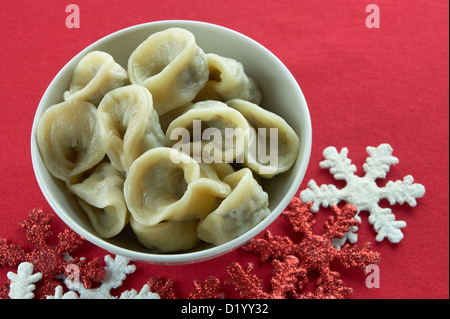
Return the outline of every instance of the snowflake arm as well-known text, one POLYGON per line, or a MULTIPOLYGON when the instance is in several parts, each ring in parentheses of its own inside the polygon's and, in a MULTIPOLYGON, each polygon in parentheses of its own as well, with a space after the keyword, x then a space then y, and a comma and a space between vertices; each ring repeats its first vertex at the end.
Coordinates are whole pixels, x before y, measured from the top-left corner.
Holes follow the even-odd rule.
POLYGON ((37 273, 33 274, 34 267, 32 263, 24 262, 18 265, 17 274, 12 272, 8 272, 7 277, 11 281, 10 286, 10 291, 8 296, 12 299, 33 299, 34 295, 33 291, 37 287, 33 284, 42 279, 42 273, 37 273))
POLYGON ((46 245, 46 240, 51 237, 52 233, 50 223, 51 215, 45 214, 39 209, 34 209, 28 212, 28 218, 20 223, 21 227, 26 229, 26 237, 29 242, 33 244, 39 248, 46 245))
POLYGON ((57 248, 59 253, 63 255, 67 253, 70 253, 76 250, 83 245, 83 238, 76 234, 73 230, 69 229, 65 229, 64 231, 58 234, 58 243, 57 248))
POLYGON ((378 264, 380 260, 380 253, 371 250, 371 244, 368 242, 360 247, 356 247, 352 245, 345 245, 342 249, 337 252, 336 257, 343 266, 347 268, 352 267, 358 267, 365 272, 367 266, 374 264, 378 264))
POLYGON ((57 286, 55 289, 55 293, 54 295, 50 295, 45 298, 50 299, 79 299, 77 293, 73 291, 69 291, 65 293, 64 294, 62 286, 57 286))
POLYGON ((221 291, 220 285, 220 281, 217 277, 209 276, 203 283, 199 280, 195 279, 194 284, 195 290, 189 293, 189 298, 194 299, 225 299, 225 293, 221 291))
POLYGON ((388 144, 382 144, 375 148, 370 146, 366 148, 366 150, 369 156, 363 166, 366 176, 374 180, 378 178, 386 178, 386 174, 390 171, 390 166, 400 163, 397 157, 392 156, 393 148, 388 144))
POLYGON ((174 283, 173 279, 170 278, 166 280, 158 276, 153 276, 148 280, 147 284, 149 285, 151 291, 157 293, 160 297, 162 299, 176 299, 176 295, 174 289, 174 283))
POLYGON ((308 236, 312 234, 315 223, 315 221, 311 212, 312 202, 303 203, 298 197, 294 197, 286 208, 282 213, 282 217, 286 218, 292 227, 295 232, 299 232, 305 236, 308 236))
POLYGON ((320 207, 321 206, 326 207, 336 205, 345 197, 345 191, 339 189, 333 185, 326 185, 324 184, 319 187, 314 180, 310 180, 307 186, 308 188, 304 190, 300 193, 300 197, 303 202, 312 202, 313 204, 311 207, 311 212, 318 212, 320 207))
POLYGON ((18 265, 24 259, 25 253, 20 246, 10 243, 9 244, 5 238, 0 238, 0 266, 3 266, 14 267, 18 265))
POLYGON ((160 299, 159 295, 156 293, 150 291, 150 286, 146 283, 142 288, 139 293, 136 290, 132 289, 129 291, 125 291, 120 295, 120 299, 160 299))
POLYGON ((224 282, 229 285, 233 285, 243 298, 256 299, 267 299, 268 295, 263 291, 263 285, 262 280, 252 273, 254 266, 252 263, 248 263, 244 268, 238 262, 234 262, 227 267, 228 273, 231 278, 224 282))
POLYGON ((105 261, 107 265, 106 269, 106 275, 104 280, 102 283, 106 282, 108 287, 112 289, 119 288, 122 284, 123 280, 125 280, 127 275, 134 273, 136 269, 136 265, 129 265, 131 260, 125 257, 118 255, 114 258, 109 255, 105 255, 105 261))
POLYGON ((414 208, 417 204, 416 198, 424 197, 425 192, 425 188, 422 184, 412 183, 415 181, 411 175, 408 175, 403 178, 403 182, 399 180, 394 182, 390 181, 387 183, 385 187, 380 190, 380 197, 387 199, 392 206, 397 203, 401 204, 407 203, 414 208))
POLYGON ((296 291, 298 287, 303 287, 307 280, 307 272, 304 268, 300 267, 300 262, 296 256, 290 255, 281 261, 275 258, 272 262, 272 266, 274 267, 273 275, 271 279, 271 286, 272 290, 270 294, 270 298, 277 299, 283 299, 290 295, 295 298, 298 298, 300 294, 296 291))
POLYGON ((374 226, 374 230, 377 232, 376 241, 381 241, 385 238, 388 238, 389 241, 393 243, 398 243, 402 240, 404 236, 400 228, 406 227, 406 222, 400 221, 395 220, 395 216, 390 208, 381 208, 377 206, 371 210, 368 222, 374 226))
POLYGON ((357 170, 355 165, 351 164, 351 160, 347 158, 348 153, 348 149, 344 147, 339 154, 335 147, 329 147, 326 148, 323 152, 323 157, 324 155, 325 160, 320 163, 320 168, 329 168, 330 172, 334 176, 336 180, 347 180, 348 177, 353 175, 357 170))
POLYGON ((303 299, 344 299, 347 295, 351 295, 353 293, 353 289, 349 287, 346 287, 344 281, 340 278, 340 273, 327 269, 321 273, 317 281, 318 287, 316 288, 315 293, 307 293, 303 299))
POLYGON ((296 248, 295 244, 288 237, 284 236, 274 235, 268 230, 264 233, 264 238, 254 239, 242 247, 245 250, 254 252, 260 255, 260 260, 264 262, 269 259, 274 258, 281 259, 286 257, 286 256, 294 253, 296 248))

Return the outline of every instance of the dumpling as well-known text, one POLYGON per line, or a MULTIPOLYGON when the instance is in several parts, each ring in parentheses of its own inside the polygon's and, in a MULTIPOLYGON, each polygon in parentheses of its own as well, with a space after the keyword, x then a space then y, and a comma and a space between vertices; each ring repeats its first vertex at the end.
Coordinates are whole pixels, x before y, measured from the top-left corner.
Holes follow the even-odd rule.
POLYGON ((137 158, 147 150, 164 145, 165 140, 165 136, 160 127, 157 113, 153 108, 152 97, 148 90, 141 86, 137 85, 131 85, 119 88, 111 91, 105 95, 100 104, 97 111, 97 116, 100 134, 104 148, 114 168, 126 173, 136 158, 137 158))
POLYGON ((270 178, 280 173, 287 171, 294 163, 298 155, 300 147, 300 140, 296 133, 283 118, 252 103, 241 99, 236 99, 225 102, 227 105, 241 113, 248 120, 252 127, 251 134, 247 149, 245 153, 245 165, 257 174, 266 178, 270 178))
POLYGON ((230 185, 232 191, 220 204, 217 208, 202 220, 200 222, 197 229, 198 237, 204 241, 217 245, 227 242, 245 233, 256 225, 270 213, 268 206, 268 196, 254 178, 251 171, 247 168, 244 168, 225 177, 223 181, 230 185))
POLYGON ((56 105, 52 106, 45 111, 39 122, 37 130, 37 140, 40 152, 45 165, 50 173, 54 176, 64 181, 69 185, 77 182, 82 174, 92 168, 104 158, 105 153, 101 145, 101 141, 98 131, 98 126, 95 106, 88 102, 76 100, 69 100, 56 105))
POLYGON ((172 252, 186 250, 194 247, 199 244, 200 240, 197 236, 197 228, 199 220, 175 221, 164 221, 152 226, 145 225, 136 221, 135 219, 131 218, 130 224, 140 243, 148 248, 155 249, 159 252, 172 252))
POLYGON ((209 73, 209 79, 196 98, 195 101, 208 100, 219 100, 224 102, 228 100, 239 98, 258 104, 261 102, 261 94, 254 79, 248 76, 245 72, 242 63, 230 58, 223 57, 209 52, 206 57, 208 63, 209 73))
POLYGON ((229 185, 221 181, 212 167, 201 165, 185 153, 166 147, 160 147, 148 151, 139 157, 132 165, 127 175, 124 186, 124 194, 127 205, 134 220, 147 226, 152 226, 164 221, 177 221, 197 219, 205 217, 211 210, 217 197, 225 198, 231 190, 229 185))
POLYGON ((122 174, 112 167, 109 162, 104 162, 99 165, 91 175, 82 182, 71 186, 70 191, 76 195, 81 206, 86 213, 95 231, 103 238, 109 238, 119 234, 129 221, 129 214, 124 199, 123 192, 124 178, 122 174))
POLYGON ((128 82, 128 76, 126 70, 121 66, 115 62, 112 56, 105 52, 99 51, 94 51, 89 53, 81 59, 74 71, 70 85, 69 90, 64 93, 64 100, 75 99, 88 101, 96 105, 98 105, 105 94, 112 89, 126 85, 128 82))
POLYGON ((197 102, 184 113, 172 121, 166 132, 166 144, 178 149, 184 148, 184 144, 201 140, 210 142, 203 146, 208 148, 208 152, 214 157, 226 162, 231 162, 242 157, 249 137, 249 123, 241 113, 221 102, 212 100, 197 102))
POLYGON ((192 101, 205 84, 208 79, 209 73, 205 54, 201 48, 196 44, 194 35, 190 32, 184 29, 178 28, 172 28, 152 34, 151 36, 139 45, 131 55, 128 62, 128 71, 131 83, 144 85, 153 95, 154 103, 154 107, 160 116, 173 109, 192 101))

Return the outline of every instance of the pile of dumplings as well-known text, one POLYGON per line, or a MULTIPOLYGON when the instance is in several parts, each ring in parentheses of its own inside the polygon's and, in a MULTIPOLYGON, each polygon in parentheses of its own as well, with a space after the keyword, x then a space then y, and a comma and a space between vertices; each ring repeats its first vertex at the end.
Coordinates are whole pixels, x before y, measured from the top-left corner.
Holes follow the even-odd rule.
MULTIPOLYGON (((174 252, 193 248, 202 241, 219 245, 238 237, 256 225, 270 213, 268 195, 259 184, 259 178, 270 178, 289 169, 296 160, 300 145, 298 136, 282 118, 260 107, 261 95, 255 80, 248 76, 240 62, 211 53, 207 54, 198 46, 192 33, 182 28, 171 28, 151 35, 135 49, 129 58, 127 71, 106 52, 92 51, 82 58, 74 71, 70 86, 63 96, 64 102, 48 107, 40 120, 37 130, 37 142, 45 166, 53 176, 63 181, 87 215, 94 230, 103 238, 116 237, 129 223, 141 244, 156 252, 174 252), (267 128, 278 128, 278 162, 271 174, 260 174, 263 164, 231 149, 231 159, 245 158, 240 166, 221 161, 205 162, 173 147, 176 142, 169 138, 172 130, 181 127, 191 131, 195 120, 200 120, 203 127, 230 128, 267 128)), ((189 140, 187 148, 203 147, 207 141, 189 140)), ((256 139, 246 135, 244 152, 256 139)))

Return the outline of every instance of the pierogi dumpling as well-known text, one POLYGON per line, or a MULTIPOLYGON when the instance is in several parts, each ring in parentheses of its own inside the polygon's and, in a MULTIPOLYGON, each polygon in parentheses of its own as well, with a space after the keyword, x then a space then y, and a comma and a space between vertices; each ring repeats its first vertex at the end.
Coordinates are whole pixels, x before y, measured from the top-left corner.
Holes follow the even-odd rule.
POLYGON ((119 234, 128 222, 129 218, 129 214, 126 205, 123 193, 124 176, 110 165, 109 161, 100 164, 90 176, 80 183, 76 184, 70 186, 70 191, 77 196, 80 205, 86 213, 95 231, 103 238, 109 238, 119 234))
POLYGON ((230 192, 230 186, 219 179, 214 169, 204 164, 199 163, 186 154, 172 148, 160 147, 148 151, 142 155, 133 163, 126 177, 124 188, 124 194, 127 205, 134 220, 146 226, 153 226, 163 221, 179 221, 197 219, 205 217, 211 210, 217 197, 226 197, 230 192))
POLYGON ((192 101, 205 84, 208 79, 209 73, 205 54, 201 48, 196 44, 194 35, 190 32, 184 29, 178 28, 170 28, 153 34, 138 46, 131 55, 128 62, 128 71, 131 83, 143 85, 153 94, 154 106, 160 116, 173 109, 192 101))
POLYGON ((81 59, 74 71, 70 85, 69 90, 64 93, 64 100, 74 99, 83 100, 98 105, 105 94, 109 91, 127 84, 128 82, 128 76, 126 70, 121 66, 115 62, 112 56, 105 52, 99 51, 94 51, 89 53, 81 59))
POLYGON ((210 76, 209 74, 209 79, 196 98, 197 101, 206 100, 219 100, 224 102, 235 98, 243 99, 258 104, 261 102, 261 94, 254 79, 248 76, 245 72, 242 63, 230 58, 223 57, 213 53, 208 53, 206 55, 210 76))
POLYGON ((52 106, 45 111, 39 122, 37 130, 37 140, 40 152, 45 165, 49 172, 54 176, 64 181, 69 185, 77 182, 81 175, 99 163, 105 156, 98 131, 98 126, 95 106, 88 102, 76 100, 70 100, 52 106))
POLYGON ((249 124, 242 114, 234 109, 219 101, 210 100, 198 102, 191 106, 181 115, 173 120, 166 131, 166 144, 178 149, 183 147, 183 144, 200 141, 211 141, 203 146, 209 148, 208 153, 211 153, 214 157, 226 162, 230 162, 243 156, 249 136, 249 124))
POLYGON ((268 196, 254 178, 251 171, 246 167, 225 177, 223 181, 230 185, 232 191, 220 204, 217 208, 202 220, 200 222, 197 230, 199 239, 213 244, 219 245, 229 241, 245 233, 256 225, 270 213, 268 206, 268 196))
POLYGON ((157 113, 153 108, 152 97, 148 90, 141 86, 137 85, 129 85, 111 91, 105 95, 100 104, 97 111, 97 116, 102 144, 114 168, 126 173, 136 158, 137 158, 147 150, 164 145, 165 136, 160 127, 157 113))
POLYGON ((254 172, 262 177, 269 178, 286 171, 293 165, 298 155, 300 147, 300 140, 296 133, 284 119, 272 112, 268 111, 253 103, 239 99, 235 99, 226 102, 227 105, 241 113, 248 121, 252 128, 248 145, 244 158, 244 164, 254 172), (277 135, 271 136, 272 132, 277 135))
POLYGON ((200 240, 197 236, 197 228, 199 219, 183 221, 163 221, 153 226, 145 225, 131 218, 130 224, 140 243, 148 248, 155 249, 160 252, 172 252, 186 250, 194 247, 199 244, 200 240))

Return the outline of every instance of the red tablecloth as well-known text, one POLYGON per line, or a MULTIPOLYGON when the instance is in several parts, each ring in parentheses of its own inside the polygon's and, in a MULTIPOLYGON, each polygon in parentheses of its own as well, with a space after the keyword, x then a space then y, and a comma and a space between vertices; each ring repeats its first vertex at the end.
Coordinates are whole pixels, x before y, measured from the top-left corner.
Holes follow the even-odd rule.
MULTIPOLYGON (((18 225, 32 208, 42 208, 47 212, 52 212, 35 180, 30 158, 30 133, 35 110, 47 86, 59 70, 77 53, 91 43, 108 34, 131 25, 158 20, 183 19, 211 22, 236 30, 260 42, 281 59, 291 71, 303 90, 311 112, 313 132, 313 146, 310 164, 300 190, 305 189, 308 181, 313 178, 319 183, 344 184, 335 182, 329 172, 319 168, 323 149, 331 145, 337 148, 348 147, 349 155, 361 175, 367 147, 389 142, 401 163, 392 167, 386 180, 398 180, 409 174, 426 187, 426 193, 416 207, 394 205, 393 210, 398 219, 406 220, 405 237, 399 245, 386 242, 374 243, 375 233, 367 221, 367 215, 362 213, 363 223, 359 230, 360 243, 372 240, 374 249, 381 253, 380 274, 380 288, 366 288, 364 275, 360 271, 339 269, 346 284, 354 289, 353 298, 449 298, 449 69, 449 6, 446 0, 374 1, 285 0, 207 1, 200 0, 128 1, 109 0, 39 1, 1 1, 0 8, 0 75, 1 126, 0 175, 0 236, 27 247, 23 230, 18 225), (80 29, 66 28, 66 5, 76 3, 80 9, 80 29), (366 23, 366 5, 376 3, 380 10, 380 28, 367 28, 366 23)), ((178 294, 185 297, 193 287, 192 280, 196 278, 203 280, 210 274, 222 280, 228 278, 226 268, 232 261, 255 263, 255 272, 268 283, 272 269, 269 264, 260 264, 256 255, 238 250, 210 261, 186 266, 159 266, 137 263, 137 271, 126 279, 123 289, 139 289, 153 275, 174 279, 178 294)), ((107 252, 87 242, 77 256, 103 257, 107 252)), ((268 228, 275 234, 289 234, 286 220, 278 219, 268 228)), ((66 227, 55 214, 52 224, 56 233, 66 227)), ((0 266, 0 285, 5 281, 8 268, 0 266)), ((238 297, 232 287, 224 286, 228 297, 238 297)))

